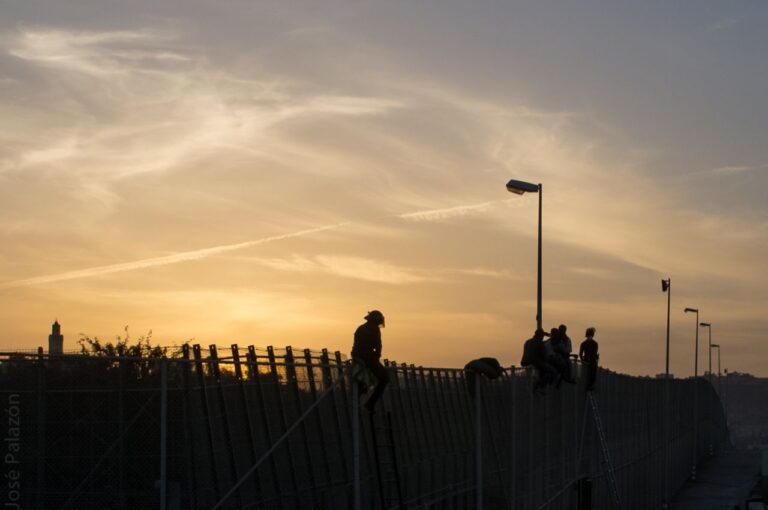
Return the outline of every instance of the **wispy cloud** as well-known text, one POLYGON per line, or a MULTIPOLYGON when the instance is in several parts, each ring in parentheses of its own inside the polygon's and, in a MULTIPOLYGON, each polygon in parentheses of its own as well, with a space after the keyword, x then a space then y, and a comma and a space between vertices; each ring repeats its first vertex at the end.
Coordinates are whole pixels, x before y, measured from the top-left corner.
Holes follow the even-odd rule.
POLYGON ((213 65, 200 49, 185 46, 177 33, 155 30, 90 32, 37 28, 22 29, 9 44, 9 54, 40 70, 53 83, 65 83, 66 87, 56 86, 54 94, 61 95, 58 111, 25 110, 24 103, 15 104, 18 118, 32 119, 16 128, 24 135, 5 145, 0 171, 55 168, 65 174, 80 177, 83 181, 96 179, 107 182, 148 173, 188 168, 200 160, 222 152, 254 155, 268 145, 272 151, 291 144, 279 137, 271 137, 271 129, 286 121, 322 117, 355 117, 382 114, 399 107, 398 101, 384 97, 328 93, 293 84, 274 75, 242 75, 213 65), (31 133, 23 133, 25 124, 31 133))
POLYGON ((252 261, 270 268, 285 271, 323 273, 348 278, 395 285, 419 282, 434 279, 434 278, 415 269, 398 266, 389 262, 365 257, 330 255, 319 255, 310 257, 294 255, 293 257, 282 259, 251 259, 252 261))
POLYGON ((518 273, 507 270, 502 270, 484 267, 475 267, 471 268, 450 269, 445 272, 463 275, 489 278, 493 279, 516 280, 529 277, 526 275, 524 276, 518 273))
POLYGON ((18 58, 48 66, 80 72, 95 76, 103 76, 119 74, 136 69, 136 64, 126 65, 127 63, 150 60, 171 61, 186 61, 188 58, 167 48, 157 48, 158 43, 169 43, 173 38, 172 34, 149 31, 102 31, 96 32, 47 29, 22 29, 14 46, 10 48, 9 53, 18 58))
POLYGON ((730 175, 768 169, 768 163, 763 164, 755 165, 743 165, 725 166, 716 168, 709 170, 709 174, 710 173, 718 175, 730 175))
POLYGON ((0 288, 25 287, 56 282, 104 275, 116 273, 203 259, 222 254, 228 252, 252 247, 286 239, 304 236, 328 230, 337 229, 346 225, 346 223, 339 223, 295 232, 281 235, 267 237, 235 244, 223 245, 197 250, 183 252, 161 257, 150 258, 123 263, 96 267, 7 282, 0 284, 0 288))
POLYGON ((710 33, 727 30, 733 27, 742 21, 742 17, 733 16, 733 17, 724 18, 706 28, 704 32, 710 33))

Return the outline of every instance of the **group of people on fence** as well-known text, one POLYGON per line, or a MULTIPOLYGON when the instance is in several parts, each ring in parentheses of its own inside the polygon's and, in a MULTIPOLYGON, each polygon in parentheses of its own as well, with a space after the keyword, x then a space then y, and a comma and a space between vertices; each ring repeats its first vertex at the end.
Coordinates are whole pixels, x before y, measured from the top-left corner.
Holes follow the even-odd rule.
MULTIPOLYGON (((378 310, 372 310, 365 317, 365 322, 355 330, 352 352, 351 375, 363 394, 372 386, 374 390, 363 406, 370 412, 374 412, 376 404, 381 397, 389 381, 389 374, 381 362, 382 344, 380 328, 385 327, 385 316, 378 310)), ((542 392, 548 385, 559 387, 562 381, 573 384, 577 382, 571 371, 571 362, 572 342, 567 333, 567 326, 562 324, 557 328, 552 328, 549 334, 542 329, 537 329, 533 337, 525 342, 521 364, 524 367, 531 366, 536 370, 537 376, 533 391, 542 392)), ((594 388, 599 356, 597 343, 594 339, 595 327, 588 327, 585 333, 586 339, 581 343, 578 357, 584 366, 587 392, 594 388)), ((474 379, 479 373, 492 379, 502 376, 503 370, 495 358, 481 358, 470 362, 465 366, 470 394, 474 391, 474 379)))
MULTIPOLYGON (((542 391, 548 386, 560 387, 562 380, 575 385, 576 381, 572 374, 570 361, 572 348, 572 343, 567 334, 567 326, 562 324, 557 328, 552 328, 549 334, 542 329, 537 329, 532 337, 525 342, 521 363, 523 367, 531 366, 536 370, 537 380, 534 386, 534 391, 542 391), (544 340, 545 336, 550 338, 544 340)), ((599 357, 598 344, 594 339, 596 328, 588 327, 585 333, 585 340, 581 343, 578 357, 585 368, 586 390, 591 391, 594 387, 599 357)))

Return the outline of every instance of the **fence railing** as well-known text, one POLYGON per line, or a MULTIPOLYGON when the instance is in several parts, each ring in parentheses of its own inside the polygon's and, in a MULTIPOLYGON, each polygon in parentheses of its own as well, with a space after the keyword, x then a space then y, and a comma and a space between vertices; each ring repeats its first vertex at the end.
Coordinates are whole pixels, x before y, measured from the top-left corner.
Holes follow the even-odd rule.
MULTIPOLYGON (((0 353, 0 397, 8 422, 3 451, 6 481, 10 473, 19 482, 3 492, 3 503, 17 503, 19 508, 138 509, 283 508, 353 508, 357 488, 362 508, 466 508, 575 509, 579 491, 591 486, 592 509, 610 508, 594 423, 588 412, 583 384, 549 388, 544 396, 532 393, 535 375, 529 370, 511 367, 502 378, 491 381, 480 378, 480 404, 469 395, 464 370, 420 367, 386 361, 391 381, 375 415, 355 411, 353 386, 345 376, 346 359, 338 352, 232 346, 228 348, 186 346, 173 357, 154 359, 18 353, 0 353)), ((669 409, 665 406, 664 380, 627 376, 600 369, 595 392, 625 509, 659 508, 689 476, 692 464, 726 445, 727 432, 719 399, 705 379, 670 380, 669 409), (694 391, 698 396, 698 414, 694 416, 694 391)), ((571 367, 578 378, 580 364, 571 367)))

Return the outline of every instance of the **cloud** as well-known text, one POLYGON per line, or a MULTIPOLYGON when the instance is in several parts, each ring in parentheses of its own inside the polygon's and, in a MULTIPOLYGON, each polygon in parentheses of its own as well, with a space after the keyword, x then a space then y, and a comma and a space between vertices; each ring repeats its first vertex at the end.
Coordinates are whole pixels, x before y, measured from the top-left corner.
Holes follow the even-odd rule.
POLYGON ((286 259, 251 259, 252 261, 270 268, 284 271, 322 273, 348 278, 378 283, 397 285, 415 283, 430 280, 434 278, 414 269, 402 267, 388 262, 372 258, 353 256, 331 255, 299 256, 295 255, 286 259))
POLYGON ((705 32, 712 33, 730 29, 742 21, 743 17, 731 17, 725 18, 711 25, 705 29, 705 32))
POLYGON ((173 39, 173 35, 152 31, 108 31, 98 32, 45 29, 23 29, 8 53, 18 58, 45 66, 75 71, 97 77, 114 77, 143 67, 146 71, 146 60, 182 62, 190 59, 165 48, 157 48, 158 43, 168 43, 173 39))
POLYGON ((23 106, 32 102, 17 101, 13 105, 14 117, 24 120, 14 123, 14 131, 3 136, 4 149, 0 163, 0 171, 53 170, 87 181, 110 182, 143 174, 185 169, 206 158, 219 157, 224 150, 232 157, 238 154, 252 156, 267 152, 289 151, 289 140, 270 134, 273 128, 288 121, 330 117, 356 117, 383 114, 401 106, 399 102, 388 98, 349 94, 334 94, 291 82, 271 73, 241 73, 214 65, 201 49, 183 44, 179 33, 156 30, 91 32, 27 27, 10 42, 9 54, 38 69, 48 82, 49 109, 44 110, 23 106))
POLYGON ((0 284, 0 288, 24 287, 75 279, 106 275, 116 273, 203 259, 222 254, 228 252, 252 247, 276 241, 304 236, 328 230, 342 228, 347 223, 339 223, 281 235, 266 237, 260 239, 234 244, 217 246, 203 249, 178 253, 166 256, 144 259, 130 262, 90 268, 7 282, 0 284))
POLYGON ((744 173, 768 169, 768 163, 756 165, 747 166, 743 165, 727 166, 719 167, 709 170, 709 173, 717 175, 731 175, 744 173))
POLYGON ((445 272, 471 276, 484 277, 493 279, 518 280, 525 278, 529 276, 507 270, 502 270, 484 267, 474 267, 472 268, 450 269, 445 270, 445 272))

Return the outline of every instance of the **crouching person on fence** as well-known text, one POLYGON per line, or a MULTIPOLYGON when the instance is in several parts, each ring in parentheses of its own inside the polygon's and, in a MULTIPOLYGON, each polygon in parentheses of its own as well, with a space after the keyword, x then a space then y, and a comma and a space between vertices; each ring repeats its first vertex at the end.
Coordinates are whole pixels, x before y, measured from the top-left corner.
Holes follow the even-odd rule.
POLYGON ((504 371, 496 358, 485 357, 473 360, 466 364, 464 368, 468 391, 471 397, 475 397, 476 385, 476 378, 482 375, 489 379, 495 379, 501 376, 504 371))
POLYGON ((363 393, 367 391, 368 387, 375 384, 374 391, 365 403, 366 410, 373 413, 377 402, 380 398, 389 381, 389 376, 387 370, 380 362, 382 347, 381 333, 380 328, 385 327, 385 319, 381 311, 373 310, 367 314, 365 318, 366 322, 358 327, 354 334, 354 341, 352 351, 352 377, 361 387, 363 393))

